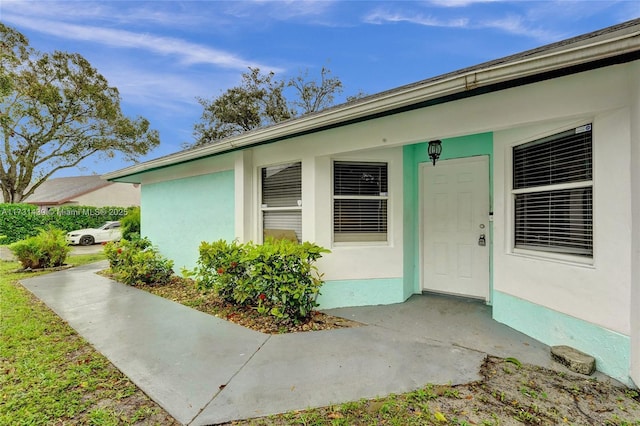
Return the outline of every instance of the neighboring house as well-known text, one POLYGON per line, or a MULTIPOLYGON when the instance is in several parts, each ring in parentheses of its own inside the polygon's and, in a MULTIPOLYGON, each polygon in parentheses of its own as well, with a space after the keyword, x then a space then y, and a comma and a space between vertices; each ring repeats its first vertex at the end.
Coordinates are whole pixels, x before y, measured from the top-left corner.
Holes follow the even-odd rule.
POLYGON ((107 174, 107 180, 142 184, 142 230, 178 268, 195 266, 200 242, 220 239, 261 242, 263 235, 284 230, 332 250, 318 263, 326 281, 319 299, 322 308, 397 303, 419 292, 435 292, 481 299, 492 305, 493 318, 549 345, 566 344, 596 356, 598 369, 627 384, 640 382, 640 19, 565 41, 412 84, 208 145, 191 149, 107 174), (442 153, 434 167, 428 155, 428 142, 441 139, 442 153))
POLYGON ((112 206, 127 207, 140 205, 140 185, 136 184, 115 183, 107 181, 96 175, 89 176, 67 177, 49 179, 40 185, 31 196, 28 197, 22 202, 37 205, 43 212, 53 207, 69 206, 78 205, 82 206, 105 207, 112 206))

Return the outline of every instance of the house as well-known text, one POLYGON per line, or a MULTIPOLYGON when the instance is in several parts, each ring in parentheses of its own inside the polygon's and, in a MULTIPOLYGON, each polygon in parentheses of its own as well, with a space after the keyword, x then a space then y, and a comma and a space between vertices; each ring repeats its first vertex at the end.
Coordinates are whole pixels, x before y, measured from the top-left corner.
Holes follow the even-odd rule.
POLYGON ((103 179, 97 175, 66 177, 49 179, 42 183, 30 196, 25 199, 24 203, 37 205, 41 210, 45 211, 52 207, 71 206, 75 205, 99 207, 117 206, 121 207, 140 206, 140 185, 110 182, 103 179))
POLYGON ((640 19, 419 82, 211 144, 163 157, 104 175, 110 181, 142 184, 142 230, 178 268, 195 266, 199 242, 218 240, 262 241, 264 234, 278 230, 294 231, 298 239, 312 241, 333 251, 318 262, 326 282, 319 300, 322 308, 398 303, 417 293, 434 292, 477 298, 491 305, 494 319, 550 345, 567 344, 595 356, 599 370, 627 384, 640 383, 640 19), (428 151, 439 146, 442 152, 434 165, 428 151))

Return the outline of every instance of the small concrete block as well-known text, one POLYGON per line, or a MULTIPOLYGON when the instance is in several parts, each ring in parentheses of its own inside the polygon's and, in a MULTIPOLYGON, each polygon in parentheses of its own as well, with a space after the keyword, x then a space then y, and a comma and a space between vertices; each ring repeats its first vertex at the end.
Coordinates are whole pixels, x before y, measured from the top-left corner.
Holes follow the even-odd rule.
POLYGON ((595 370, 595 358, 569 346, 561 345, 551 347, 551 355, 554 360, 564 365, 572 371, 582 374, 591 375, 595 370))

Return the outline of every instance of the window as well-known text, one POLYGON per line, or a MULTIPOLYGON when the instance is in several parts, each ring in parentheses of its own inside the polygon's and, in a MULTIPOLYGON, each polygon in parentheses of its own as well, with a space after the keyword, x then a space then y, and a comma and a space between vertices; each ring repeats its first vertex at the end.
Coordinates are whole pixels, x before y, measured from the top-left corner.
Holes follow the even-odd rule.
POLYGON ((592 125, 589 124, 528 143, 513 148, 513 189, 515 213, 515 248, 542 251, 588 257, 593 256, 593 202, 592 151, 592 125))
POLYGON ((334 170, 333 212, 334 234, 334 242, 376 242, 387 241, 387 220, 388 182, 387 163, 377 162, 360 162, 334 161, 334 170))
POLYGON ((263 220, 263 231, 264 237, 284 238, 302 241, 302 216, 301 162, 293 163, 262 168, 261 174, 262 188, 262 197, 261 208, 263 220))

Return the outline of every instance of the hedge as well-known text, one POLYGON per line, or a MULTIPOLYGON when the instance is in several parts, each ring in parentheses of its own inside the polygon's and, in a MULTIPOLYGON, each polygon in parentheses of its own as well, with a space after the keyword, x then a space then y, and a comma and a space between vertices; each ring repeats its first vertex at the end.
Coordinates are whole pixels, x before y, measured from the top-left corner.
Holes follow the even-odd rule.
POLYGON ((24 204, 0 204, 0 234, 7 237, 1 240, 1 244, 9 244, 38 234, 38 230, 50 226, 69 232, 73 230, 85 228, 95 228, 101 226, 104 222, 122 219, 132 208, 118 207, 65 206, 50 209, 47 213, 41 212, 36 205, 24 204))

